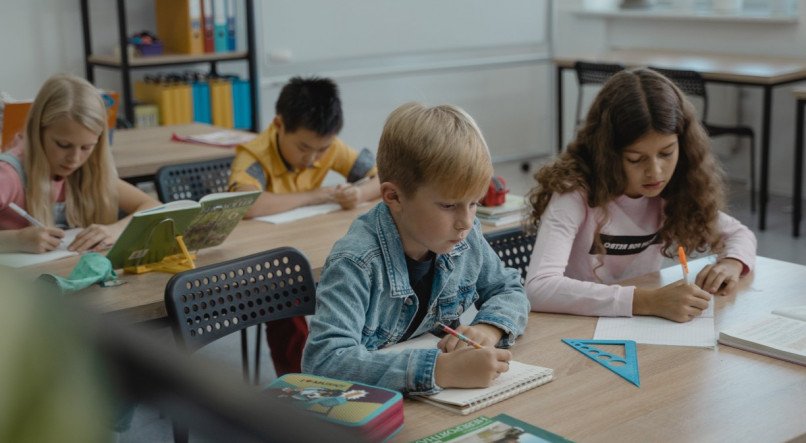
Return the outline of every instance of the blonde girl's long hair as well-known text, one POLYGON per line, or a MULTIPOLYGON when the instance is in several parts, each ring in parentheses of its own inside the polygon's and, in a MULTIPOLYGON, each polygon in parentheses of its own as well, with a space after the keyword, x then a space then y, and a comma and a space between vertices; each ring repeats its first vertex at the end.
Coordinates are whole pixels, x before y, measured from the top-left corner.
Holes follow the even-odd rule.
MULTIPOLYGON (((697 116, 696 111, 680 90, 666 77, 650 69, 639 68, 618 72, 603 87, 592 104, 585 120, 576 137, 555 161, 537 171, 535 178, 538 184, 530 193, 529 198, 532 208, 529 224, 535 230, 553 194, 580 191, 586 196, 588 207, 605 209, 607 204, 625 193, 626 181, 622 165, 623 150, 651 130, 664 134, 677 134, 680 150, 678 163, 671 179, 661 194, 664 201, 663 220, 659 233, 663 255, 670 258, 679 243, 690 251, 721 250, 721 239, 717 224, 719 211, 724 207, 723 173, 711 152, 709 139, 697 116)), ((606 210, 596 230, 595 240, 600 252, 599 231, 607 218, 606 210)))
POLYGON ((51 182, 53 175, 45 152, 43 136, 47 127, 63 119, 69 119, 98 134, 98 141, 86 162, 72 174, 65 178, 65 211, 68 224, 72 227, 84 227, 94 223, 107 224, 116 221, 118 213, 117 175, 109 149, 106 109, 101 95, 95 87, 84 79, 69 75, 55 75, 48 79, 39 90, 29 114, 26 126, 26 149, 22 165, 26 174, 25 194, 28 212, 51 227, 54 222, 51 182))

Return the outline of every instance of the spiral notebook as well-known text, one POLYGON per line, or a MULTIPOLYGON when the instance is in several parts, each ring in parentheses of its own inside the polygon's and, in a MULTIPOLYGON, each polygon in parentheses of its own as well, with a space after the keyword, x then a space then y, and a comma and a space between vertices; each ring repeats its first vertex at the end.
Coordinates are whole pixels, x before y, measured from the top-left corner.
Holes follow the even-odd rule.
MULTIPOLYGON (((473 389, 455 388, 445 389, 436 394, 427 396, 421 395, 412 395, 410 398, 428 403, 460 414, 466 415, 524 392, 547 383, 553 379, 553 369, 519 362, 512 360, 508 371, 500 375, 489 387, 473 389)), ((395 352, 403 349, 435 347, 440 339, 432 334, 424 334, 414 339, 400 343, 376 352, 395 352)))

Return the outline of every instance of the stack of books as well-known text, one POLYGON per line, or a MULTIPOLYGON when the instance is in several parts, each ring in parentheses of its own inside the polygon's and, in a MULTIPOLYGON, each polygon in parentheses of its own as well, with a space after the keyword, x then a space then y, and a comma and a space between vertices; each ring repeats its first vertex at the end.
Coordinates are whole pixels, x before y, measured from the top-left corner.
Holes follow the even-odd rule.
POLYGON ((507 194, 504 204, 497 206, 483 206, 479 205, 477 209, 477 216, 481 223, 492 226, 499 226, 521 222, 527 215, 527 201, 524 196, 511 194, 507 194))
POLYGON ((307 374, 287 374, 272 382, 267 389, 267 393, 312 413, 315 416, 352 429, 365 441, 385 441, 402 429, 404 420, 402 395, 396 391, 374 386, 307 374))

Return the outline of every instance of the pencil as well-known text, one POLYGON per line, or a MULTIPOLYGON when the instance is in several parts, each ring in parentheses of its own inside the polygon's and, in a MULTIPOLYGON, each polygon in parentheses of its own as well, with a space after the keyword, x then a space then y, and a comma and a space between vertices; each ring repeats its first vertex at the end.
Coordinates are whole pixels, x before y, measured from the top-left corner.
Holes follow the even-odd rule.
POLYGON ((31 225, 42 228, 46 228, 44 224, 29 214, 23 209, 14 203, 12 202, 7 206, 19 215, 28 221, 31 225))
POLYGON ((679 246, 678 249, 678 255, 683 273, 684 281, 688 282, 688 275, 689 271, 688 268, 686 255, 683 246, 679 246))
POLYGON ((438 322, 437 324, 442 328, 444 332, 456 337, 460 340, 478 349, 482 349, 482 346, 476 342, 453 329, 442 323, 438 322))

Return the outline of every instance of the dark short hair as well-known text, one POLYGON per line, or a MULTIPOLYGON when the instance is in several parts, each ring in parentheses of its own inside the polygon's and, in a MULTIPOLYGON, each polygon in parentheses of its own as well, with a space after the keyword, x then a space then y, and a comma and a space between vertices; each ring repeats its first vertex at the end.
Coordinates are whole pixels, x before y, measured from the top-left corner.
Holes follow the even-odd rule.
POLYGON ((276 114, 282 117, 286 131, 293 132, 300 128, 305 128, 323 136, 328 135, 338 134, 343 127, 343 115, 337 86, 331 79, 316 77, 305 78, 299 77, 293 77, 282 89, 275 106, 276 114))

